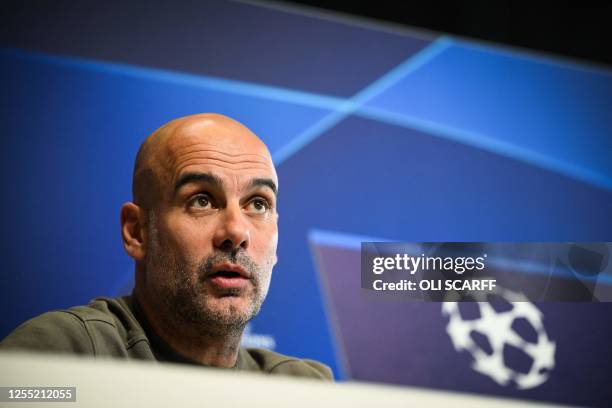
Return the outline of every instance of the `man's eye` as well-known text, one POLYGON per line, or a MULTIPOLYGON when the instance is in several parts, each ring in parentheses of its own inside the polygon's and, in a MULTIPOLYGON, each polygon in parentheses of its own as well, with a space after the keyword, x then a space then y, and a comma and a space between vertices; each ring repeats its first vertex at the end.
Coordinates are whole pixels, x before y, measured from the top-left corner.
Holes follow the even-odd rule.
POLYGON ((247 210, 254 213, 262 214, 269 210, 270 206, 268 202, 264 199, 260 198, 257 198, 252 200, 248 203, 247 210))
POLYGON ((204 209, 208 209, 212 208, 212 203, 210 199, 207 195, 200 194, 200 195, 195 196, 190 202, 190 207, 196 209, 202 210, 204 209))

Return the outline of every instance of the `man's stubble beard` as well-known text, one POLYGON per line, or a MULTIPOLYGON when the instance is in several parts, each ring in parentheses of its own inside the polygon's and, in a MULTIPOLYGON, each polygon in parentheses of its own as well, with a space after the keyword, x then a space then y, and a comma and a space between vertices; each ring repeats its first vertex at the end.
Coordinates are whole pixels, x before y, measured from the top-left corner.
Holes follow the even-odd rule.
MULTIPOLYGON (((149 243, 145 257, 146 277, 145 283, 149 290, 154 289, 156 299, 167 319, 172 319, 173 323, 181 325, 187 330, 205 336, 239 336, 248 322, 257 315, 267 294, 272 266, 272 262, 262 268, 250 259, 243 250, 228 252, 217 250, 211 255, 203 259, 197 264, 192 264, 177 254, 171 253, 165 249, 156 226, 156 218, 153 211, 149 210, 148 218, 149 234, 149 243), (251 284, 248 293, 247 300, 248 306, 247 310, 240 310, 230 301, 227 308, 221 309, 222 298, 211 293, 206 285, 206 277, 210 275, 213 266, 225 262, 230 262, 241 266, 251 274, 251 284)), ((228 297, 240 295, 241 289, 223 291, 223 295, 228 297)))

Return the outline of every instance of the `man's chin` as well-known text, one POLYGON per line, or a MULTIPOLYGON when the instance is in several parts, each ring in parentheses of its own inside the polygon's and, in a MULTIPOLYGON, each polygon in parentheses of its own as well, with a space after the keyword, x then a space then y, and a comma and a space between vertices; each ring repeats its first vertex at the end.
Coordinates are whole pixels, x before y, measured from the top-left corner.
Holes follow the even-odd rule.
POLYGON ((211 316, 216 320, 222 320, 231 323, 248 322, 256 313, 252 300, 241 296, 225 296, 217 298, 208 299, 206 310, 209 310, 211 316))

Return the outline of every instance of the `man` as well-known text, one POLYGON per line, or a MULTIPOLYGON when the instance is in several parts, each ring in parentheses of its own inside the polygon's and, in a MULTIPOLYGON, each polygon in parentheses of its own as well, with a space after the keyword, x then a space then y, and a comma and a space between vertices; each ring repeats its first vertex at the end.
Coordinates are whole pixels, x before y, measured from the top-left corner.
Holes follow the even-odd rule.
POLYGON ((46 313, 23 324, 0 343, 0 348, 66 352, 102 357, 116 357, 180 362, 209 366, 317 378, 331 380, 333 375, 327 366, 311 360, 301 360, 265 350, 239 348, 245 324, 257 314, 269 288, 272 269, 276 262, 277 235, 277 176, 269 152, 261 140, 240 123, 219 114, 199 114, 173 120, 155 131, 142 144, 136 158, 133 177, 133 202, 125 203, 121 210, 121 232, 125 250, 135 261, 135 287, 131 297, 94 299, 89 305, 46 313))

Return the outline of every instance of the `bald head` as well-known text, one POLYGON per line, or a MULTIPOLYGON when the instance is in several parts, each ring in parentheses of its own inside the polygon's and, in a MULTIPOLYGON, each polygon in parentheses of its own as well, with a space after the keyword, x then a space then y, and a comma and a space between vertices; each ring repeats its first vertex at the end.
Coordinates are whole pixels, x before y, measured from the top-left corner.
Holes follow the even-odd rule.
MULTIPOLYGON (((201 152, 209 156, 208 162, 217 163, 222 166, 231 167, 240 161, 274 168, 268 149, 258 137, 246 127, 237 121, 224 115, 212 113, 203 113, 178 118, 163 125, 146 138, 140 147, 135 162, 132 187, 133 199, 136 204, 145 208, 154 208, 163 197, 165 186, 171 185, 184 167, 204 163, 201 152)), ((276 182, 276 172, 274 176, 276 182)))

